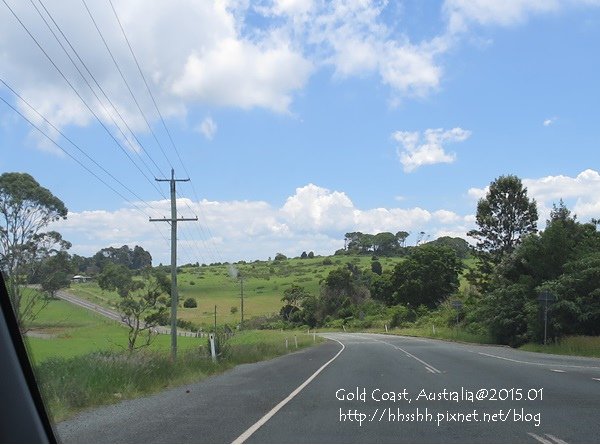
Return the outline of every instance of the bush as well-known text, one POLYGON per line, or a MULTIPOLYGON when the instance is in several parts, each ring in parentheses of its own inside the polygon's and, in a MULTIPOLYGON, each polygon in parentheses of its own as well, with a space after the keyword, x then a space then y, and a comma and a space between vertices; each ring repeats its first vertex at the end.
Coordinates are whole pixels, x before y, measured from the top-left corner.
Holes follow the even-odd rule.
POLYGON ((325 258, 322 263, 324 265, 332 265, 333 263, 333 261, 329 258, 325 258))
POLYGON ((188 298, 184 301, 183 306, 185 308, 195 308, 197 307, 197 303, 195 299, 191 297, 189 298, 188 298))

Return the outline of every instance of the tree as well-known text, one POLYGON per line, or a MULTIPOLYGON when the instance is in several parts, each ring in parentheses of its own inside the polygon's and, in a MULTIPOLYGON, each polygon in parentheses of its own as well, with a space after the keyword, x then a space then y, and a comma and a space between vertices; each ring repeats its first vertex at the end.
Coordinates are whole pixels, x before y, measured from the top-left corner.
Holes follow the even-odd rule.
POLYGON ((308 255, 307 255, 306 251, 303 251, 300 257, 302 259, 307 259, 308 255))
POLYGON ((121 319, 129 327, 128 338, 128 350, 132 351, 149 345, 155 336, 155 327, 165 322, 169 303, 166 297, 170 288, 170 282, 165 272, 160 269, 144 268, 141 274, 141 280, 134 280, 129 270, 124 265, 108 263, 98 278, 98 283, 101 288, 107 290, 116 290, 121 297, 118 307, 121 313, 121 319), (137 345, 137 341, 145 335, 145 339, 141 345, 137 345))
POLYGON ((307 256, 308 260, 309 259, 315 258, 313 257, 315 256, 313 251, 310 251, 307 256))
POLYGON ((373 238, 373 250, 376 254, 381 255, 390 255, 394 254, 398 247, 397 240, 396 236, 389 232, 382 232, 377 234, 373 238))
POLYGON ((535 200, 529 200, 526 189, 519 178, 513 175, 499 177, 491 183, 486 197, 479 200, 477 206, 476 221, 478 229, 469 231, 467 235, 477 239, 475 252, 480 262, 479 272, 484 275, 490 274, 501 261, 504 256, 512 252, 526 235, 536 233, 538 214, 535 200))
POLYGON ((395 236, 399 247, 405 247, 405 244, 406 240, 410 234, 408 232, 404 231, 400 231, 395 234, 395 236))
POLYGON ((284 319, 289 320, 291 315, 295 312, 299 310, 301 306, 304 299, 310 296, 310 293, 307 292, 304 287, 293 284, 289 288, 285 289, 284 294, 281 300, 284 304, 280 312, 284 319))
POLYGON ((65 251, 59 251, 54 255, 49 257, 41 263, 39 273, 41 290, 46 293, 50 298, 54 298, 57 291, 62 288, 69 286, 71 277, 73 270, 68 253, 65 251))
POLYGON ((28 275, 28 268, 33 267, 32 260, 40 255, 39 246, 46 238, 42 230, 51 223, 60 219, 66 219, 68 211, 63 202, 48 190, 40 185, 32 176, 26 173, 5 173, 0 176, 0 270, 4 273, 10 299, 13 306, 20 329, 25 333, 28 329, 28 324, 36 318, 40 310, 41 297, 36 292, 28 292, 26 299, 24 293, 25 280, 28 275))
POLYGON ((409 304, 414 307, 422 305, 433 308, 456 291, 459 284, 459 275, 463 266, 453 250, 446 246, 424 245, 415 249, 406 260, 396 265, 393 274, 392 280, 394 291, 394 303, 409 304))
POLYGON ((378 261, 372 261, 371 266, 371 271, 376 274, 381 276, 383 271, 381 263, 378 261))

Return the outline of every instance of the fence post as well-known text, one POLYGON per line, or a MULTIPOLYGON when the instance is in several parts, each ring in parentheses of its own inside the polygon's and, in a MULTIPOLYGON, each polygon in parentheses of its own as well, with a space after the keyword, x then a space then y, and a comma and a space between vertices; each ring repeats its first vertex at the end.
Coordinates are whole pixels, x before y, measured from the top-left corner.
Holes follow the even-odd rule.
POLYGON ((295 344, 295 348, 299 348, 298 347, 297 335, 294 335, 295 344))
POLYGON ((288 339, 286 336, 285 340, 286 350, 288 349, 288 339))

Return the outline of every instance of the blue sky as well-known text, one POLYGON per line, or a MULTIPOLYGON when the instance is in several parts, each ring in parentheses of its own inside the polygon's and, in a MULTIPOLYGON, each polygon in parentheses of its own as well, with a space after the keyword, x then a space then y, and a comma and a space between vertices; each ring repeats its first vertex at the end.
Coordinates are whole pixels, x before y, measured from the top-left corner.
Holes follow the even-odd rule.
POLYGON ((179 183, 179 214, 199 217, 199 222, 180 224, 180 263, 265 259, 279 251, 295 257, 304 250, 326 255, 343 246, 344 232, 410 231, 413 245, 422 230, 430 240, 442 235, 463 236, 473 227, 476 203, 488 184, 502 174, 518 174, 538 202, 541 229, 553 203, 562 198, 583 222, 600 215, 599 137, 600 69, 600 2, 591 0, 549 1, 360 1, 346 2, 311 0, 127 2, 112 1, 178 149, 172 147, 124 40, 108 0, 87 4, 159 141, 157 145, 108 54, 82 2, 43 2, 139 141, 129 146, 110 115, 131 141, 135 140, 107 102, 98 103, 29 2, 6 1, 120 143, 120 148, 67 85, 4 4, 0 4, 0 77, 128 189, 124 189, 77 151, 0 84, 0 96, 37 123, 62 146, 128 199, 116 194, 61 151, 0 101, 0 171, 26 171, 65 202, 71 214, 54 227, 73 243, 72 252, 87 255, 109 245, 138 244, 150 250, 156 263, 169 261, 168 225, 148 222, 148 217, 168 216, 168 186, 152 181, 174 168, 178 177, 191 176, 192 183, 179 183))

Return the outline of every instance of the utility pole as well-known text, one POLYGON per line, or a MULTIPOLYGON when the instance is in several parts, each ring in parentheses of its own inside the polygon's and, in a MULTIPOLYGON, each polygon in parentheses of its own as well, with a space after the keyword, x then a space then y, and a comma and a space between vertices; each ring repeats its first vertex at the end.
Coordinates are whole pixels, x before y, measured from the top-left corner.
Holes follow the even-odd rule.
POLYGON ((241 292, 241 317, 240 330, 244 329, 243 328, 244 318, 244 303, 243 284, 243 275, 240 274, 241 292))
POLYGON ((168 222, 171 226, 171 355, 173 362, 176 358, 177 352, 177 311, 178 301, 177 278, 177 221, 197 221, 198 217, 192 218, 177 218, 176 199, 176 182, 186 182, 191 179, 175 179, 174 174, 174 169, 171 169, 171 179, 154 179, 159 182, 170 182, 171 218, 154 219, 150 217, 150 222, 168 222))

